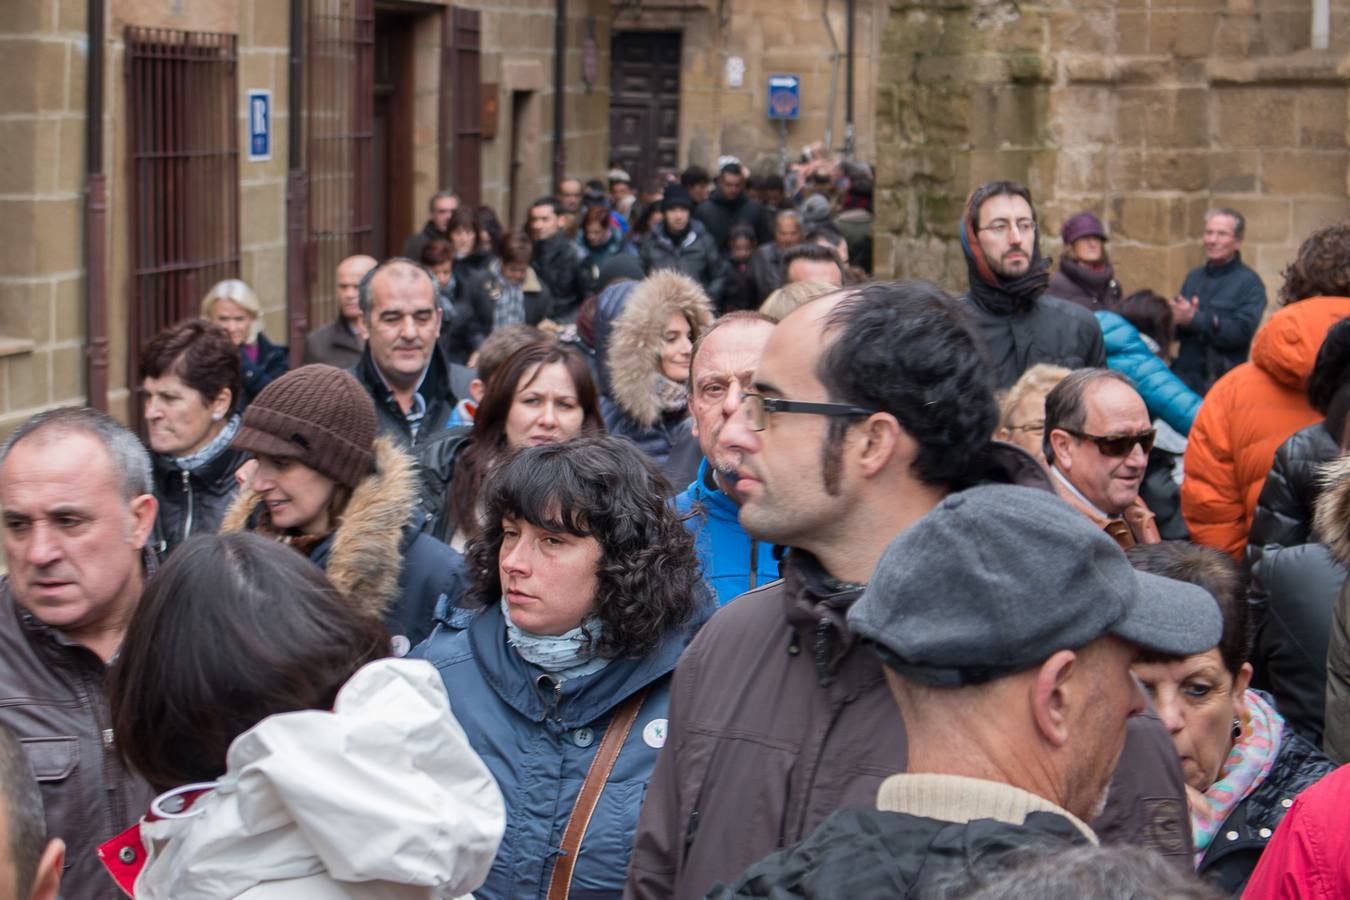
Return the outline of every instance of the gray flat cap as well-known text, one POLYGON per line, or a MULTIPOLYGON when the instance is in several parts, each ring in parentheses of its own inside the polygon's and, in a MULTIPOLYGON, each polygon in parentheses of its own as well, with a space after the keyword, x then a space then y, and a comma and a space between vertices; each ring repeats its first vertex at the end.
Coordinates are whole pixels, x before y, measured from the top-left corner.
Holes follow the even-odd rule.
POLYGON ((1224 624, 1215 599, 1199 586, 1135 571, 1112 538, 1049 491, 1009 485, 987 485, 951 495, 888 546, 863 594, 848 612, 850 630, 873 643, 885 662, 906 677, 944 687, 979 683, 1034 668, 1060 649, 1078 649, 1108 634, 1160 653, 1183 657, 1216 647, 1224 624))

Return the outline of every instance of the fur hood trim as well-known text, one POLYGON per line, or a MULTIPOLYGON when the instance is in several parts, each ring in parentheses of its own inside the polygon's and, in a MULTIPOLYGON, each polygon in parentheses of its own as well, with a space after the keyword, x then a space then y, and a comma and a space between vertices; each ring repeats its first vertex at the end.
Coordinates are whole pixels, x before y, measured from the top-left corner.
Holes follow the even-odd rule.
POLYGON ((630 294, 623 310, 614 322, 608 340, 607 351, 611 400, 643 427, 651 427, 660 419, 663 409, 659 388, 661 381, 659 362, 665 325, 672 315, 680 313, 692 323, 696 335, 706 329, 713 319, 710 300, 696 281, 674 270, 658 270, 636 285, 630 294))
MULTIPOLYGON (((403 561, 402 543, 418 497, 415 461, 388 436, 378 436, 374 444, 375 470, 357 485, 338 524, 326 565, 326 575, 339 590, 365 612, 381 617, 396 600, 403 561)), ((276 533, 261 527, 249 528, 249 523, 261 501, 260 495, 245 487, 227 509, 220 529, 222 533, 250 530, 271 537, 279 537, 276 533)))
POLYGON ((1334 557, 1344 565, 1350 566, 1350 453, 1324 463, 1320 468, 1323 488, 1315 505, 1313 528, 1314 534, 1327 545, 1334 557))

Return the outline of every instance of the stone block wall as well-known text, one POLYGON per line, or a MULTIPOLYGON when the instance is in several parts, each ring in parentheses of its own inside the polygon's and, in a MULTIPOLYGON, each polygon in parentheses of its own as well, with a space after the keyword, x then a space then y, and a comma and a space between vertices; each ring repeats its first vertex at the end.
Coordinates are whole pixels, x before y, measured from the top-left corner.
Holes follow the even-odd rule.
POLYGON ((84 171, 85 39, 84 3, 22 3, 0 4, 0 107, 0 290, 0 438, 37 411, 54 405, 79 405, 84 399, 84 280, 81 268, 84 171))
MULTIPOLYGON (((1261 273, 1273 300, 1297 244, 1313 229, 1349 214, 1346 149, 1350 67, 1338 52, 1309 50, 1311 4, 1283 0, 1089 0, 1083 3, 994 0, 896 0, 885 25, 878 89, 878 142, 883 147, 878 174, 878 266, 897 277, 927 277, 953 289, 965 286, 965 265, 954 233, 964 198, 973 186, 994 176, 1022 180, 1036 197, 1044 251, 1058 255, 1060 224, 1083 208, 1101 215, 1111 234, 1110 251, 1125 290, 1148 287, 1171 296, 1189 268, 1203 261, 1199 243, 1206 208, 1234 206, 1249 220, 1243 257, 1261 273)), ((1333 0, 1331 47, 1343 47, 1350 32, 1350 3, 1333 0)))

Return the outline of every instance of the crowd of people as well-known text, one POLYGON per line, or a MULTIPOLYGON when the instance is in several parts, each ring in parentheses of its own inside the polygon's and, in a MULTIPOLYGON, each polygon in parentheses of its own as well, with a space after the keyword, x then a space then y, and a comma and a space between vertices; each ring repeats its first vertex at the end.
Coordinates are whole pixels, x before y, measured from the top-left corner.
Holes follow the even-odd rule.
POLYGON ((1307 235, 1269 313, 1262 280, 1242 262, 1243 216, 1225 207, 1206 214, 1204 260, 1170 301, 1112 265, 1104 223, 1087 210, 1066 219, 1054 274, 1029 190, 1008 180, 977 186, 961 213, 965 285, 870 281, 871 173, 865 165, 815 160, 789 178, 753 176, 731 158, 639 187, 617 168, 603 181, 564 180, 516 232, 441 191, 400 258, 349 257, 337 266, 338 317, 308 334, 300 368, 262 334, 258 296, 238 279, 213 286, 195 318, 165 328, 139 355, 143 437, 93 409, 48 410, 20 426, 0 448, 5 575, 0 597, 0 897, 31 898, 568 898, 1328 898, 1350 896, 1350 840, 1339 825, 1350 743, 1350 222, 1307 235))

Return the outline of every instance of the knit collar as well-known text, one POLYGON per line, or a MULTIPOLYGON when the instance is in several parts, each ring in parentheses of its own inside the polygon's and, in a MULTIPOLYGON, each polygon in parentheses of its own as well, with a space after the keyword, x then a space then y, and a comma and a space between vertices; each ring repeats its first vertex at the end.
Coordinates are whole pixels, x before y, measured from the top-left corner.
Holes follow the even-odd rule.
POLYGON ((877 808, 883 811, 898 812, 962 825, 976 819, 992 819, 1015 826, 1024 824, 1030 814, 1040 812, 1055 814, 1067 820, 1092 844, 1099 844, 1098 838, 1089 826, 1072 814, 1044 798, 1008 784, 962 776, 928 773, 894 774, 881 783, 877 797, 877 808))
POLYGON ((1214 263, 1207 261, 1205 265, 1206 272, 1211 276, 1222 276, 1227 274, 1241 265, 1241 255, 1240 251, 1235 251, 1234 256, 1228 261, 1221 263, 1214 263))
POLYGON ((174 456, 166 454, 158 454, 161 461, 166 467, 191 472, 195 472, 213 460, 220 454, 227 450, 240 426, 241 418, 238 414, 233 414, 226 422, 219 434, 200 450, 195 453, 183 456, 174 456))

